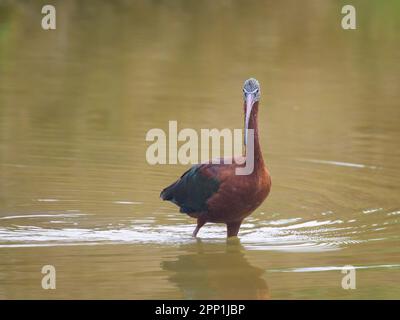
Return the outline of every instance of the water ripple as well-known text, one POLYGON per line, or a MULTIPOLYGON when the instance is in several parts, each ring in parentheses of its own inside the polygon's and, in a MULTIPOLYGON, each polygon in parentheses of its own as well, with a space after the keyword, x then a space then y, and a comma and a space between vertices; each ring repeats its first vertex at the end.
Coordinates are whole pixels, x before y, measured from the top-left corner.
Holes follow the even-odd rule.
MULTIPOLYGON (((58 229, 33 226, 20 226, 16 225, 5 227, 0 227, 0 248, 10 247, 37 246, 80 245, 131 243, 175 244, 180 244, 195 241, 191 236, 193 224, 161 225, 156 225, 150 220, 145 223, 126 226, 119 228, 74 228, 66 227, 58 229)), ((338 228, 331 229, 324 228, 313 230, 309 227, 334 224, 334 221, 313 221, 286 226, 279 226, 283 221, 277 221, 268 226, 257 227, 253 224, 245 224, 240 235, 242 244, 251 249, 258 250, 299 251, 318 251, 337 250, 343 245, 353 240, 347 236, 335 236, 332 231, 338 228)), ((209 225, 201 230, 201 237, 203 241, 225 241, 225 225, 209 225)))
MULTIPOLYGON (((297 273, 310 272, 316 272, 335 271, 339 271, 343 270, 344 266, 322 266, 320 267, 307 267, 297 268, 285 269, 281 269, 267 270, 270 272, 293 272, 297 273)), ((385 268, 396 269, 400 268, 400 264, 389 264, 387 265, 375 265, 357 266, 353 266, 355 270, 356 269, 380 269, 385 268)))
MULTIPOLYGON (((182 215, 172 214, 164 214, 163 218, 174 223, 161 222, 155 218, 121 220, 117 223, 108 221, 95 227, 89 226, 78 226, 78 220, 87 215, 77 210, 71 210, 63 213, 50 214, 12 215, 1 217, 0 219, 12 222, 12 224, 0 226, 0 248, 42 246, 89 245, 114 244, 148 244, 169 245, 182 244, 195 241, 191 236, 194 226, 186 221, 182 215)), ((381 208, 363 209, 352 220, 342 220, 332 211, 328 211, 329 215, 322 214, 310 221, 300 217, 286 218, 277 218, 275 214, 271 215, 269 219, 260 213, 251 217, 242 226, 240 234, 241 243, 250 250, 282 251, 291 252, 313 252, 338 250, 367 241, 380 241, 395 237, 394 227, 399 223, 396 219, 399 210, 385 210, 381 208), (386 215, 386 221, 376 220, 365 223, 366 217, 378 212, 386 215), (391 228, 391 232, 387 232, 386 228, 391 228), (386 235, 381 232, 385 229, 386 235)), ((208 224, 200 231, 200 238, 206 242, 224 242, 226 235, 226 227, 221 224, 208 224)))
POLYGON ((346 167, 359 168, 378 169, 380 169, 380 167, 367 165, 363 164, 353 163, 338 161, 323 160, 315 159, 296 159, 299 161, 314 163, 319 164, 324 164, 338 166, 346 167))

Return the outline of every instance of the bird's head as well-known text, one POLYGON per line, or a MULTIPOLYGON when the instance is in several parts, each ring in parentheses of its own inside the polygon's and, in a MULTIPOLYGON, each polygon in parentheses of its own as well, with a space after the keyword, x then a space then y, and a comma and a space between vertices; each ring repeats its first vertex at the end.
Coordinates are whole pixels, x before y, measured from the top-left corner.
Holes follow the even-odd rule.
POLYGON ((254 104, 259 101, 260 97, 260 87, 259 83, 256 79, 252 78, 245 80, 243 87, 243 95, 245 111, 245 144, 247 144, 247 130, 249 125, 249 121, 253 107, 254 104))
POLYGON ((258 80, 257 80, 254 78, 250 78, 246 80, 243 85, 243 92, 245 102, 247 99, 247 97, 252 97, 254 102, 259 101, 260 97, 260 86, 258 80))

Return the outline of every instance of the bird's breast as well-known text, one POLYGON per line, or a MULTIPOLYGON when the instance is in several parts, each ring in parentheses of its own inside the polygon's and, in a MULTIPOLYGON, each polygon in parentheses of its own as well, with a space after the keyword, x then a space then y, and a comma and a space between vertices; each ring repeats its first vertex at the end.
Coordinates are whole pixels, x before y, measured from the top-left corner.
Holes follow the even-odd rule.
POLYGON ((227 178, 222 182, 218 191, 214 196, 210 198, 208 202, 209 216, 213 218, 215 222, 223 222, 236 221, 242 219, 250 214, 265 200, 269 193, 271 184, 271 180, 267 170, 263 170, 257 174, 245 176, 233 175, 227 178))

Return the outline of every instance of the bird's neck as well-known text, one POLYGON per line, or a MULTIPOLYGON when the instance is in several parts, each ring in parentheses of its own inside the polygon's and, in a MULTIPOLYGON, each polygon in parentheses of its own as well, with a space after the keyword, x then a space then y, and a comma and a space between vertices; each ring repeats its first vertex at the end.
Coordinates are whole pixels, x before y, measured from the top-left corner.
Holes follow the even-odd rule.
MULTIPOLYGON (((249 125, 248 129, 253 129, 254 131, 254 164, 255 169, 263 168, 264 166, 264 162, 261 150, 260 141, 259 143, 258 124, 258 101, 254 103, 250 117, 249 121, 249 125)), ((247 154, 247 145, 246 147, 246 156, 247 154)))

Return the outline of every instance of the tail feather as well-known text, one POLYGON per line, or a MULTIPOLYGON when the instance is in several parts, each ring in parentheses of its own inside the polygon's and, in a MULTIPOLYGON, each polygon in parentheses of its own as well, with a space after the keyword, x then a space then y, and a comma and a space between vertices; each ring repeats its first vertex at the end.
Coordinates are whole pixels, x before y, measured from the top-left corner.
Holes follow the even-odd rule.
POLYGON ((177 182, 174 182, 174 183, 162 190, 160 194, 160 198, 163 200, 170 201, 173 199, 173 195, 174 187, 176 186, 177 182))
POLYGON ((206 212, 208 209, 207 200, 219 189, 219 181, 215 178, 210 178, 202 174, 200 170, 201 166, 199 165, 195 165, 183 174, 180 179, 164 189, 160 194, 161 199, 164 200, 170 201, 180 207, 180 212, 189 214, 190 213, 197 213, 206 212))

